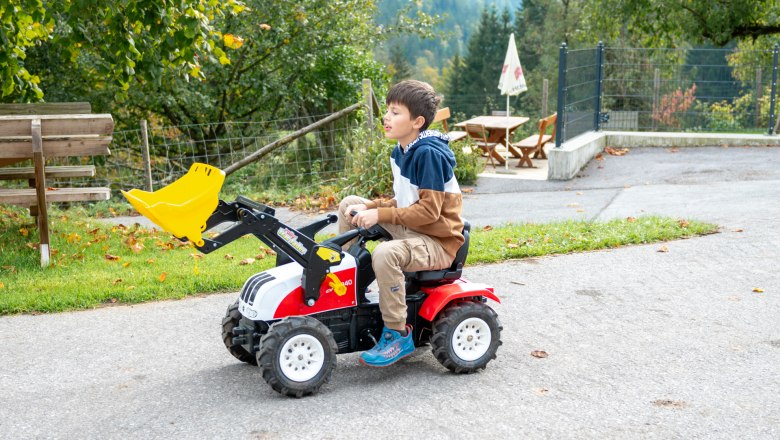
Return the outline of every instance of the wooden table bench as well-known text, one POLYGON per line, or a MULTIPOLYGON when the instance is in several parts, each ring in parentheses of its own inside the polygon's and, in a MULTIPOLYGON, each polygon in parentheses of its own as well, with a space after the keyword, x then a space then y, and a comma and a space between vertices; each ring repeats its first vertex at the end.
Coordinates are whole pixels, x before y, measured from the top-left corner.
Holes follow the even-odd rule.
MULTIPOLYGON (((47 179, 79 177, 95 177, 95 166, 46 166, 47 159, 53 158, 90 156, 111 154, 108 148, 112 138, 114 124, 111 114, 43 114, 57 110, 53 105, 28 104, 27 111, 18 110, 22 113, 34 113, 30 114, 0 115, 0 180, 28 180, 29 188, 0 188, 0 203, 28 206, 32 215, 36 216, 40 234, 41 266, 48 266, 50 257, 47 203, 62 202, 108 200, 110 196, 110 189, 101 187, 73 188, 69 187, 53 187, 47 183, 47 179), (33 166, 7 167, 7 166, 31 160, 33 166)), ((8 113, 7 104, 0 107, 0 113, 8 113)))

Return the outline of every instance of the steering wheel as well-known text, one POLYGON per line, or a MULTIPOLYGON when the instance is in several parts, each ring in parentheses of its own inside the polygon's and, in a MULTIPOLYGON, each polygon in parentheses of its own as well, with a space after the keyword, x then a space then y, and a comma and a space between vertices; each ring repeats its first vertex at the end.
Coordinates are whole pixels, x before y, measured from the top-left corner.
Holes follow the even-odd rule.
MULTIPOLYGON (((370 240, 377 240, 381 238, 389 241, 393 239, 392 235, 384 228, 378 224, 377 224, 367 229, 363 228, 358 228, 359 234, 370 240)), ((353 210, 349 214, 354 218, 359 212, 353 210)))

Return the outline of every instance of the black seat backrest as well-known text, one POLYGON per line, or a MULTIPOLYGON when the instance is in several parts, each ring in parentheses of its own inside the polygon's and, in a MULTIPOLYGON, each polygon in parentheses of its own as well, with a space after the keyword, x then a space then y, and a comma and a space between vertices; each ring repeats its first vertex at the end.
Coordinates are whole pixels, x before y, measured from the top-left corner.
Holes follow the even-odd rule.
POLYGON ((460 278, 468 253, 470 234, 470 226, 469 222, 464 220, 464 227, 462 232, 465 240, 457 252, 452 264, 449 268, 441 270, 425 271, 420 271, 413 273, 406 273, 407 277, 414 279, 422 283, 446 283, 454 281, 460 278))

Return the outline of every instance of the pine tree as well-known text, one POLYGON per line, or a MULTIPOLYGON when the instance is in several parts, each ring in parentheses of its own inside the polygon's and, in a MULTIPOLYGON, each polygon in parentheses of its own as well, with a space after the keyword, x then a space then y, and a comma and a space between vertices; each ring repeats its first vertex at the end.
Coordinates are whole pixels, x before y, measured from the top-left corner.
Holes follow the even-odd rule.
POLYGON ((399 44, 393 46, 390 51, 390 61, 392 68, 392 73, 391 77, 394 84, 411 77, 412 73, 411 66, 406 58, 403 47, 399 44))

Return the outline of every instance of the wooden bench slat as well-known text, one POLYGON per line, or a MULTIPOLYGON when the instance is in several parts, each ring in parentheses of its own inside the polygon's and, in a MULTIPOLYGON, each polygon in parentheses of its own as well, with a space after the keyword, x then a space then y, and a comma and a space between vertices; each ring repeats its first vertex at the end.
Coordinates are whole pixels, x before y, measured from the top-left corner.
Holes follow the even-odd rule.
POLYGON ((67 115, 26 115, 0 116, 0 136, 31 136, 30 121, 36 118, 41 119, 42 136, 56 136, 79 135, 109 135, 113 132, 114 124, 112 116, 108 114, 71 114, 67 115))
MULTIPOLYGON (((45 166, 45 174, 47 178, 61 178, 84 177, 94 177, 96 174, 96 169, 94 165, 86 165, 82 166, 45 166)), ((0 180, 16 180, 33 179, 35 175, 34 167, 19 167, 17 168, 0 168, 0 180)))
MULTIPOLYGON (((111 154, 108 147, 112 140, 112 136, 95 136, 79 135, 77 136, 56 136, 44 137, 43 142, 43 152, 46 158, 57 157, 88 156, 111 154)), ((25 159, 32 158, 31 137, 25 137, 0 137, 0 159, 25 159)))
MULTIPOLYGON (((110 188, 100 187, 90 187, 88 188, 59 188, 46 190, 46 199, 47 203, 58 202, 93 201, 108 200, 110 197, 110 188)), ((33 206, 37 204, 36 192, 34 188, 25 188, 23 189, 0 189, 0 203, 11 204, 26 206, 33 206)))

